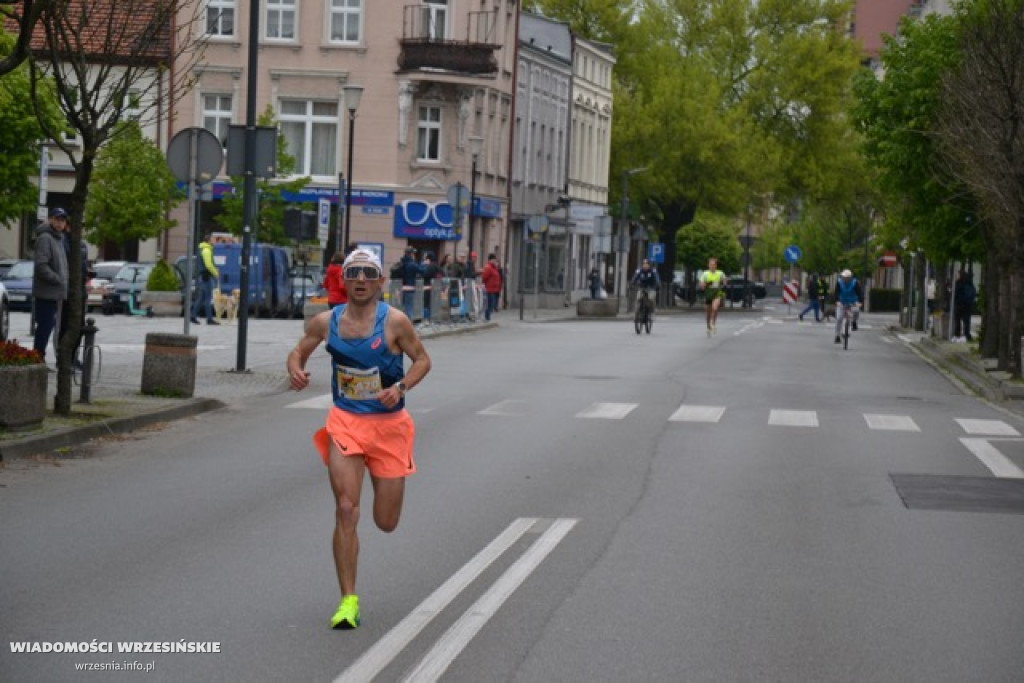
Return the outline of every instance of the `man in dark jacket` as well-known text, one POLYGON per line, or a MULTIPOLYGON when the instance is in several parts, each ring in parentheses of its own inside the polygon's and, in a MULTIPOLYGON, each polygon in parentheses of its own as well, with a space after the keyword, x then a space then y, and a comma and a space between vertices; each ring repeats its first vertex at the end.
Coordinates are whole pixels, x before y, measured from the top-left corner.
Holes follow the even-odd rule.
POLYGON ((976 301, 977 295, 971 274, 961 269, 954 290, 954 310, 955 322, 954 337, 963 337, 969 342, 974 341, 971 332, 971 318, 976 301))
POLYGON ((416 249, 411 246, 407 246, 402 261, 402 306, 404 311, 410 320, 414 320, 413 311, 416 280, 422 273, 422 269, 415 259, 416 249))
POLYGON ((820 283, 816 273, 810 276, 807 289, 808 295, 808 305, 798 316, 802 322, 804 315, 813 309, 815 316, 815 322, 821 322, 819 306, 820 283))
POLYGON ((62 208, 55 208, 52 212, 48 223, 41 223, 36 229, 34 248, 34 270, 32 291, 34 304, 36 327, 33 348, 45 357, 46 348, 59 318, 61 306, 67 301, 68 287, 68 265, 62 232, 68 228, 68 214, 62 208))

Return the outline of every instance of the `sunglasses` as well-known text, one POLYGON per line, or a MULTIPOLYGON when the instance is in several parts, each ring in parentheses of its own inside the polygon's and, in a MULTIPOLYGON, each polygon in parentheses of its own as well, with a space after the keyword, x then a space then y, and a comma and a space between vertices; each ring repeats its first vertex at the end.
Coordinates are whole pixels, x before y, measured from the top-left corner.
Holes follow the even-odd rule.
POLYGON ((344 279, 357 280, 361 274, 367 280, 376 280, 380 278, 382 272, 376 266, 370 265, 350 265, 344 269, 344 279))

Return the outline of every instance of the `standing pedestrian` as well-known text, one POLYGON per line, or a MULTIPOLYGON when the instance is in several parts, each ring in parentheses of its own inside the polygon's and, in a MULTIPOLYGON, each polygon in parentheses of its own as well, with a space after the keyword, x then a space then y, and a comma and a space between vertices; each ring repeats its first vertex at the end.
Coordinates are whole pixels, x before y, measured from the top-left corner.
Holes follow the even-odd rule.
POLYGON ((601 289, 601 280, 599 271, 597 268, 593 268, 588 275, 588 283, 592 300, 593 299, 598 299, 601 289))
POLYGON ((327 292, 327 301, 329 308, 334 308, 339 305, 347 302, 347 292, 345 288, 343 277, 343 270, 342 266, 346 255, 340 251, 334 254, 324 276, 324 286, 327 292))
POLYGON ((308 358, 323 341, 330 355, 333 403, 324 426, 313 438, 327 469, 335 500, 333 552, 342 599, 330 623, 332 628, 353 629, 360 624, 359 600, 355 591, 359 545, 357 529, 365 470, 369 470, 374 489, 373 516, 376 526, 386 533, 397 528, 403 504, 405 477, 417 471, 413 459, 414 423, 404 407, 406 393, 419 384, 429 371, 432 363, 408 316, 378 299, 386 280, 378 256, 367 250, 357 249, 348 256, 343 265, 349 303, 313 317, 305 334, 288 356, 287 365, 292 390, 300 391, 309 385, 308 358), (412 360, 407 374, 403 369, 403 354, 412 360))
POLYGON ((492 313, 496 312, 498 308, 498 303, 503 283, 496 256, 494 253, 489 253, 487 262, 484 266, 482 273, 482 280, 487 298, 487 303, 485 311, 485 320, 490 321, 492 313))
POLYGON ((198 316, 204 305, 205 307, 207 325, 219 325, 218 321, 213 317, 212 299, 214 286, 219 278, 219 272, 213 261, 213 248, 209 241, 209 235, 205 234, 199 245, 199 257, 197 261, 197 282, 198 286, 197 299, 193 303, 191 314, 191 324, 199 324, 198 316))
POLYGON ((815 315, 815 321, 820 323, 821 319, 819 305, 820 284, 817 273, 812 273, 808 282, 808 306, 799 314, 798 318, 802 321, 805 314, 809 311, 813 310, 815 315))
POLYGON ((954 290, 954 308, 955 322, 954 337, 962 337, 969 342, 974 341, 971 332, 971 318, 977 297, 976 289, 973 283, 972 275, 961 269, 954 290))
POLYGON ((423 256, 421 267, 423 279, 423 319, 426 323, 430 323, 431 319, 431 302, 433 295, 434 286, 440 286, 441 270, 433 261, 433 255, 429 252, 425 252, 423 256))
POLYGON ((421 267, 416 261, 416 248, 407 245, 404 255, 401 260, 402 303, 402 307, 406 315, 410 320, 414 320, 414 312, 415 290, 416 280, 422 273, 421 267))
MULTIPOLYGON (((88 254, 87 247, 84 241, 80 239, 79 256, 79 279, 77 280, 81 305, 79 319, 78 331, 73 348, 72 368, 79 371, 83 369, 79 357, 79 349, 83 335, 82 331, 85 325, 86 291, 86 284, 88 277, 88 254)), ((59 346, 70 332, 72 327, 70 318, 72 305, 71 286, 72 239, 70 217, 64 223, 62 232, 63 244, 68 265, 68 277, 69 283, 67 299, 60 308, 60 316, 57 328, 58 332, 58 339, 54 348, 59 346)))
POLYGON ((34 253, 34 269, 32 289, 36 324, 33 348, 44 357, 49 340, 60 318, 61 309, 67 299, 68 291, 68 271, 67 254, 62 233, 67 228, 69 219, 66 211, 61 208, 54 208, 47 223, 40 223, 35 232, 34 253))

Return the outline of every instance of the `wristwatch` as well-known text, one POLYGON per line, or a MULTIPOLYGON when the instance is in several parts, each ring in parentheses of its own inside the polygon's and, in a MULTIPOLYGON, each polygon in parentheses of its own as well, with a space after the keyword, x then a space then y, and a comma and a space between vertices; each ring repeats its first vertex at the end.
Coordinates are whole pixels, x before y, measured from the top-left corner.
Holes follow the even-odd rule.
POLYGON ((404 397, 408 389, 405 383, 404 382, 400 382, 396 385, 401 395, 404 397))

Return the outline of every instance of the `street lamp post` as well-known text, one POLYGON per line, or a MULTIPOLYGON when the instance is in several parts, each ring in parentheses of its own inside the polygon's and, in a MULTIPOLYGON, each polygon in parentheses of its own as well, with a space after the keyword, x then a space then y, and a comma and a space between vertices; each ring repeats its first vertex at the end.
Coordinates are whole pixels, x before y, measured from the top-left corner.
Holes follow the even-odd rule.
POLYGON ((615 245, 617 255, 615 288, 617 296, 621 299, 622 295, 622 288, 624 287, 622 275, 622 253, 623 255, 622 243, 629 243, 623 238, 628 232, 627 212, 628 200, 628 178, 633 175, 646 171, 648 167, 641 167, 623 171, 621 212, 620 216, 619 243, 615 245))
POLYGON ((470 199, 468 217, 469 221, 468 250, 470 255, 474 250, 474 237, 476 192, 477 164, 479 156, 482 150, 483 138, 478 136, 470 136, 469 140, 472 159, 471 172, 470 199))
POLYGON ((343 250, 347 247, 350 238, 353 177, 353 161, 354 131, 356 112, 359 106, 364 88, 358 85, 345 85, 343 89, 345 104, 349 113, 348 151, 347 166, 347 185, 343 242, 339 249, 343 250))
POLYGON ((335 252, 344 252, 347 246, 342 243, 342 233, 343 225, 342 206, 344 187, 344 173, 338 172, 338 205, 336 214, 335 245, 335 252))

